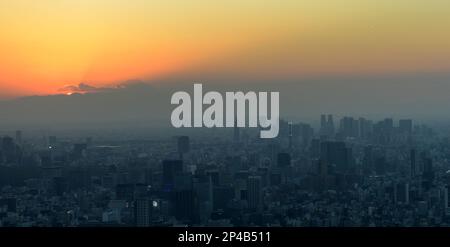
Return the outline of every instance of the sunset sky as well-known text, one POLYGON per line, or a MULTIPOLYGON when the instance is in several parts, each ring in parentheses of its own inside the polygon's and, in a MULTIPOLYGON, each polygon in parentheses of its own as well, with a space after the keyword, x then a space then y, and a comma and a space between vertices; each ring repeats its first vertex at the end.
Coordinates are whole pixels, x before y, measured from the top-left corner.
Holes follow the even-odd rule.
POLYGON ((113 86, 127 80, 138 79, 149 81, 163 81, 169 77, 181 80, 236 79, 252 81, 265 80, 294 80, 306 77, 431 73, 450 73, 450 0, 309 0, 245 1, 167 0, 163 1, 137 0, 0 0, 0 97, 4 98, 24 95, 61 93, 61 88, 82 83, 100 87, 113 86))

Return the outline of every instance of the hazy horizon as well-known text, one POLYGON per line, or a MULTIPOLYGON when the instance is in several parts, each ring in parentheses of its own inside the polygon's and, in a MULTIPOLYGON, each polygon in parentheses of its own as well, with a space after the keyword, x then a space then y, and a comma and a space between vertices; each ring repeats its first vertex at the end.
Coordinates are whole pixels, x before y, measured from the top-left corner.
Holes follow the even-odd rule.
POLYGON ((360 1, 353 0, 333 1, 267 1, 263 4, 257 1, 228 1, 221 3, 198 0, 190 2, 175 0, 160 2, 115 0, 37 1, 18 0, 0 3, 0 113, 2 126, 100 126, 123 125, 164 126, 170 123, 170 113, 173 108, 170 104, 171 93, 182 90, 191 90, 194 83, 204 83, 205 90, 228 91, 280 91, 280 117, 295 121, 317 123, 320 113, 333 114, 338 118, 344 116, 364 117, 376 120, 386 118, 412 118, 419 122, 449 122, 450 116, 446 108, 450 103, 447 93, 450 89, 450 36, 447 30, 450 23, 450 2, 438 0, 360 1))
MULTIPOLYGON (((281 82, 260 81, 256 82, 239 83, 235 81, 224 83, 217 81, 194 81, 204 85, 204 94, 208 91, 218 91, 222 93, 226 91, 280 91, 280 116, 284 119, 309 123, 317 125, 321 114, 333 114, 336 120, 344 116, 363 117, 377 121, 385 118, 404 119, 413 119, 415 122, 446 126, 450 119, 445 106, 450 103, 446 93, 450 88, 450 76, 444 74, 439 76, 422 74, 413 76, 345 77, 316 79, 312 78, 301 81, 281 82)), ((94 128, 103 126, 103 128, 138 127, 149 128, 170 126, 170 115, 175 106, 170 104, 170 96, 177 91, 186 91, 192 95, 194 82, 177 83, 165 81, 159 83, 136 80, 121 83, 116 87, 96 87, 84 82, 72 87, 73 95, 67 95, 64 91, 57 95, 29 96, 0 101, 0 114, 3 120, 0 125, 4 127, 27 127, 40 126, 44 128, 94 128)))

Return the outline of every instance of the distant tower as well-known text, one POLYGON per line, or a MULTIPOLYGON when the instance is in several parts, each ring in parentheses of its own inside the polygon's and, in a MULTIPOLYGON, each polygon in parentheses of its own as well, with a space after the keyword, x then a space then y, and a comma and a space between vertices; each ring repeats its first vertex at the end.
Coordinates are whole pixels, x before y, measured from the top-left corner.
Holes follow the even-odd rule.
POLYGON ((410 119, 402 119, 400 120, 399 121, 399 129, 401 133, 407 134, 411 134, 412 132, 412 120, 410 119))
POLYGON ((331 136, 333 136, 335 132, 335 128, 333 119, 333 115, 329 114, 328 116, 327 125, 327 134, 331 136))
POLYGON ((392 133, 393 127, 393 119, 391 118, 385 118, 384 121, 384 126, 386 131, 390 134, 392 133))
POLYGON ((422 176, 423 180, 423 184, 425 188, 425 189, 429 189, 431 186, 434 180, 435 174, 434 176, 433 162, 431 158, 424 156, 423 158, 422 156, 423 167, 423 171, 422 176))
POLYGON ((2 138, 1 143, 1 148, 3 155, 4 158, 7 163, 11 163, 15 161, 16 161, 16 146, 14 142, 13 138, 9 137, 10 136, 6 136, 2 138))
POLYGON ((20 145, 21 143, 22 145, 22 131, 20 130, 16 130, 15 135, 15 139, 16 143, 20 145))
POLYGON ((411 149, 410 152, 410 172, 411 178, 414 178, 416 175, 416 151, 415 149, 411 149))
POLYGON ((326 135, 327 130, 327 126, 326 115, 324 114, 321 115, 320 126, 320 134, 322 135, 326 135))
POLYGON ((181 160, 183 158, 183 154, 188 153, 190 150, 190 141, 189 136, 179 136, 177 139, 177 144, 178 152, 180 156, 181 160))
POLYGON ((291 122, 288 123, 289 129, 288 137, 289 139, 289 150, 292 150, 293 142, 293 123, 291 122))

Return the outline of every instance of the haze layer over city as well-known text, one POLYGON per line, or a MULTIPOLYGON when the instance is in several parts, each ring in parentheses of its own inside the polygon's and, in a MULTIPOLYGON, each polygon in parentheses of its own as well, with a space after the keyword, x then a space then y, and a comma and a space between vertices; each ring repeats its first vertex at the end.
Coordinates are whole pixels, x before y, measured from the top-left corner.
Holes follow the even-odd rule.
POLYGON ((263 1, 179 1, 101 0, 37 1, 0 1, 0 227, 161 226, 330 226, 450 226, 450 115, 447 107, 450 103, 450 1, 422 0, 263 1), (174 93, 184 91, 192 96, 195 83, 202 83, 204 92, 279 92, 279 133, 276 138, 260 138, 260 129, 241 127, 215 128, 173 128, 170 116, 175 107, 170 100, 174 93))

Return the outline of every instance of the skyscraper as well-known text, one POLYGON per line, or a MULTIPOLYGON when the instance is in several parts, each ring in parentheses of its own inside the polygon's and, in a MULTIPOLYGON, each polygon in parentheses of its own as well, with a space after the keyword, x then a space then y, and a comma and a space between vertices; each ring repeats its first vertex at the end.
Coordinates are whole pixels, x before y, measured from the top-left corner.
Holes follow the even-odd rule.
POLYGON ((363 152, 363 173, 367 175, 368 174, 370 174, 374 167, 374 161, 373 148, 370 144, 369 146, 365 146, 363 152))
POLYGON ((450 215, 450 186, 448 185, 447 184, 444 188, 444 212, 446 215, 450 215))
POLYGON ((320 150, 320 158, 324 161, 330 165, 334 165, 337 171, 342 171, 342 172, 346 171, 349 167, 351 163, 352 159, 352 152, 351 148, 347 148, 344 142, 327 141, 321 143, 320 150))
POLYGON ((138 199, 134 201, 134 213, 135 225, 138 227, 147 227, 151 225, 151 217, 152 205, 152 201, 148 199, 138 199))
POLYGON ((198 202, 197 197, 195 192, 192 188, 190 189, 185 189, 177 190, 172 193, 173 213, 177 220, 187 221, 192 222, 196 221, 198 217, 198 202))
POLYGON ((416 151, 415 149, 411 149, 410 152, 410 174, 411 178, 417 177, 416 176, 417 169, 416 164, 416 151))
POLYGON ((412 120, 410 119, 401 119, 403 120, 399 120, 399 131, 402 133, 407 134, 411 134, 412 132, 412 120))
POLYGON ((340 124, 340 132, 343 136, 344 137, 359 137, 359 121, 355 119, 352 117, 345 117, 341 119, 340 124))
POLYGON ((289 150, 291 150, 293 146, 293 124, 294 123, 290 122, 288 124, 289 130, 288 137, 289 145, 288 143, 289 147, 289 150))
POLYGON ((320 156, 320 152, 321 144, 319 139, 312 139, 311 142, 309 150, 310 149, 311 156, 314 158, 319 158, 320 156))
POLYGON ((183 158, 183 154, 188 153, 190 150, 190 141, 189 136, 181 136, 177 137, 177 144, 178 152, 180 156, 181 160, 183 158))
POLYGON ((176 175, 182 173, 183 169, 183 164, 182 160, 164 160, 162 164, 163 176, 163 186, 169 189, 173 189, 176 175))
POLYGON ((322 135, 326 135, 327 133, 326 134, 327 130, 327 126, 326 115, 324 114, 321 115, 320 124, 320 134, 322 135))
POLYGON ((22 131, 20 130, 16 130, 15 135, 15 140, 17 144, 21 145, 22 143, 22 131))
POLYGON ((262 204, 262 200, 261 181, 261 177, 259 176, 250 176, 247 180, 247 195, 248 205, 249 209, 253 210, 257 210, 261 208, 262 204))
POLYGON ((6 136, 2 138, 1 148, 2 154, 3 152, 4 159, 6 162, 7 163, 12 163, 16 161, 17 160, 16 153, 16 146, 14 142, 13 138, 9 137, 10 136, 6 136))
POLYGON ((329 136, 333 136, 335 133, 335 128, 333 119, 333 115, 329 114, 328 116, 327 125, 327 131, 329 136))
POLYGON ((422 183, 424 188, 426 189, 430 189, 435 178, 435 175, 433 167, 433 163, 432 159, 426 156, 424 156, 423 158, 422 156, 423 170, 422 179, 423 179, 422 183))
POLYGON ((322 114, 321 117, 320 134, 323 136, 330 137, 334 136, 335 132, 335 128, 334 124, 333 115, 329 114, 329 115, 322 114))

